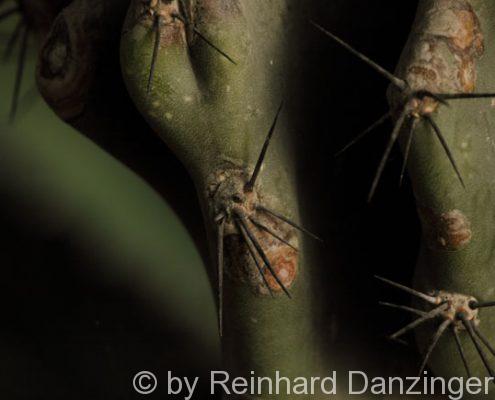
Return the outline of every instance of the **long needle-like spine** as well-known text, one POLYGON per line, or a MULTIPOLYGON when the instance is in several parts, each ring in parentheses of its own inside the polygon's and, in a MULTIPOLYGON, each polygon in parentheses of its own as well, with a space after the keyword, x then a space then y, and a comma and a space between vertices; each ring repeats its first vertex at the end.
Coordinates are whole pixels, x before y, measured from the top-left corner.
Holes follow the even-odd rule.
POLYGON ((409 112, 408 108, 404 106, 404 108, 401 112, 399 117, 395 124, 394 128, 392 132, 386 148, 384 152, 376 172, 368 197, 368 203, 372 200, 377 187, 390 154, 393 146, 397 140, 404 122, 409 112))
POLYGON ((493 370, 490 366, 486 355, 481 347, 481 346, 477 340, 471 321, 467 320, 464 314, 459 314, 458 317, 462 322, 468 333, 481 359, 490 376, 495 378, 495 374, 493 370))
POLYGON ((266 154, 276 127, 279 116, 283 107, 283 100, 279 106, 277 110, 276 114, 265 140, 261 151, 251 177, 247 184, 245 186, 245 191, 252 191, 253 189, 265 159, 266 154))
POLYGON ((157 59, 159 51, 160 44, 161 38, 161 27, 162 23, 161 16, 157 15, 154 22, 154 27, 155 33, 154 44, 148 79, 147 88, 147 95, 151 92, 156 66, 157 59))
POLYGON ((272 266, 270 261, 266 255, 262 247, 252 233, 247 225, 245 218, 241 215, 237 214, 236 217, 237 220, 242 227, 244 231, 260 256, 268 269, 270 273, 276 281, 277 283, 284 292, 290 299, 292 297, 290 293, 283 283, 282 283, 280 279, 274 270, 272 266))
POLYGON ((329 31, 314 21, 310 21, 310 23, 327 36, 329 37, 346 49, 351 53, 358 58, 363 61, 387 79, 398 88, 402 90, 406 89, 407 85, 405 81, 398 78, 388 71, 366 56, 362 53, 358 51, 341 39, 333 34, 329 31))
POLYGON ((461 174, 454 157, 439 127, 430 115, 425 115, 424 117, 425 119, 433 129, 443 148, 462 186, 465 188, 465 184, 461 174))
POLYGON ((308 230, 292 221, 286 217, 278 213, 263 206, 259 205, 258 204, 257 209, 261 211, 271 215, 276 218, 284 222, 302 232, 306 234, 319 241, 323 242, 323 240, 319 237, 308 230))
POLYGON ((434 305, 438 305, 440 300, 436 297, 427 295, 423 293, 403 285, 382 277, 376 275, 375 278, 394 287, 406 292, 423 300, 434 305))
POLYGON ((270 228, 258 221, 254 218, 249 216, 249 220, 256 226, 260 229, 266 232, 282 243, 290 247, 296 251, 298 251, 298 249, 280 236, 270 228))
POLYGON ((400 176, 399 185, 400 186, 402 185, 409 157, 410 152, 412 145, 414 134, 416 128, 418 123, 418 118, 414 117, 411 117, 411 119, 409 127, 407 134, 407 139, 406 146, 404 151, 404 155, 402 167, 400 176))
POLYGON ((451 319, 447 319, 440 325, 433 338, 429 346, 421 366, 420 369, 418 376, 420 376, 421 377, 431 356, 441 337, 447 329, 453 322, 451 319))
POLYGON ((471 373, 463 347, 456 327, 454 326, 453 325, 451 329, 460 355, 468 377, 471 378, 471 373))
POLYGON ((273 292, 267 280, 264 272, 262 267, 258 261, 256 253, 257 252, 253 249, 253 245, 249 236, 245 228, 237 218, 236 220, 236 224, 245 242, 251 257, 253 260, 265 285, 270 293, 271 297, 275 297, 274 296, 273 292))
POLYGON ((423 316, 414 321, 391 335, 389 339, 394 340, 427 321, 435 318, 442 313, 446 309, 446 305, 443 304, 438 307, 427 313, 423 316))
POLYGON ((369 133, 381 125, 388 119, 391 117, 391 114, 392 113, 388 112, 385 114, 358 135, 339 151, 335 154, 335 157, 338 157, 361 140, 369 133))
POLYGON ((15 84, 13 94, 9 119, 10 123, 14 121, 17 111, 19 97, 22 83, 23 73, 24 73, 25 61, 28 43, 29 30, 27 26, 24 26, 18 60, 15 80, 15 84))
POLYGON ((223 334, 223 297, 224 289, 223 291, 224 261, 224 243, 225 221, 225 217, 221 219, 218 225, 217 238, 217 270, 218 292, 218 302, 219 312, 218 319, 219 329, 219 333, 222 338, 223 334))

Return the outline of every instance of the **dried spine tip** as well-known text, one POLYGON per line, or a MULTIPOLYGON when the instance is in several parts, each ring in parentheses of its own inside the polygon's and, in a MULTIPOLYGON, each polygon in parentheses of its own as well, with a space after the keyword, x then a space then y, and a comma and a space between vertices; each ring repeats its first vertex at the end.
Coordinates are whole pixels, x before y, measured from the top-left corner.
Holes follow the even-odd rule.
MULTIPOLYGON (((495 377, 482 347, 481 343, 495 356, 495 348, 483 334, 479 328, 481 322, 479 314, 479 304, 474 297, 462 294, 443 291, 439 291, 431 295, 427 295, 407 287, 384 278, 376 277, 379 279, 393 286, 401 289, 422 299, 431 304, 439 304, 441 305, 428 312, 417 310, 413 308, 386 303, 380 303, 420 315, 420 318, 411 323, 390 336, 390 339, 395 340, 400 336, 417 327, 427 321, 438 319, 442 321, 434 334, 426 352, 420 368, 420 375, 422 374, 438 342, 444 333, 450 328, 463 363, 469 377, 471 377, 471 373, 459 335, 462 330, 467 332, 485 366, 489 372, 490 376, 495 377)), ((495 305, 494 302, 485 304, 495 305)))

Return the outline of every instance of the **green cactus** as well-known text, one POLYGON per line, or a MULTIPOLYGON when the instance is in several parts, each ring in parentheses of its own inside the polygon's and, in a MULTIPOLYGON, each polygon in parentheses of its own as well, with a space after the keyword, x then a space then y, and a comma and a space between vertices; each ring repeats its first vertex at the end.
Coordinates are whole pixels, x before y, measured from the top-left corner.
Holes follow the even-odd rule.
POLYGON ((404 310, 420 316, 415 321, 390 336, 393 341, 418 326, 418 342, 424 356, 419 372, 420 377, 428 364, 436 374, 447 377, 467 376, 494 377, 494 368, 488 354, 495 355, 494 338, 492 334, 495 312, 489 310, 493 305, 493 262, 492 258, 493 218, 490 209, 493 182, 492 171, 493 136, 490 131, 495 90, 492 75, 492 65, 495 48, 488 39, 493 33, 491 21, 495 15, 489 1, 448 0, 420 1, 410 38, 404 50, 396 74, 390 73, 321 26, 313 25, 376 70, 392 83, 389 91, 390 111, 350 143, 344 150, 389 118, 395 118, 395 125, 371 188, 369 201, 373 196, 393 145, 399 139, 404 155, 402 177, 407 166, 414 190, 418 211, 423 227, 423 241, 416 271, 416 291, 384 278, 377 277, 388 285, 409 293, 416 299, 415 308, 387 303, 383 305, 404 310), (440 321, 428 329, 423 326, 430 321, 440 321), (452 335, 444 335, 448 328, 452 335))

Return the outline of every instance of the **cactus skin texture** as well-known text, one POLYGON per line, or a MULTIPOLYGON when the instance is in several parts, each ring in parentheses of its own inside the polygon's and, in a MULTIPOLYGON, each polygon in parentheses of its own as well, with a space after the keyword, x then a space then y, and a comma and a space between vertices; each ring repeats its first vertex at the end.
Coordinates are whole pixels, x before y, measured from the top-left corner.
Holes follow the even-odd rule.
MULTIPOLYGON (((441 290, 473 296, 479 301, 492 301, 495 296, 495 240, 493 227, 495 222, 494 200, 495 176, 495 113, 492 98, 449 101, 449 107, 427 100, 422 104, 436 121, 452 151, 466 185, 466 190, 462 186, 429 124, 421 122, 416 126, 408 164, 408 170, 412 183, 423 230, 423 239, 415 276, 415 288, 425 293, 441 290)), ((400 60, 396 75, 405 80, 415 89, 424 89, 437 93, 468 93, 495 92, 495 47, 494 36, 495 4, 490 0, 421 0, 411 35, 400 60)), ((443 335, 430 359, 429 366, 435 374, 446 377, 467 375, 452 335, 443 335)), ((459 335, 473 376, 486 377, 487 372, 466 330, 460 330, 459 335)), ((479 326, 492 344, 495 339, 495 308, 485 308, 479 312, 479 326)), ((417 341, 424 354, 439 323, 433 323, 417 330, 417 341)), ((393 109, 397 102, 392 88, 389 96, 393 109)), ((402 138, 401 147, 406 147, 406 137, 402 138)), ((495 399, 495 391, 486 398, 495 399)))
MULTIPOLYGON (((224 326, 223 343, 225 367, 230 371, 248 376, 252 369, 259 376, 270 376, 282 368, 286 376, 310 376, 317 369, 310 310, 311 287, 309 282, 311 259, 307 244, 290 225, 254 207, 259 204, 281 213, 293 220, 298 220, 298 206, 291 145, 292 130, 287 122, 291 107, 289 100, 280 116, 260 174, 252 191, 246 188, 279 105, 287 91, 288 42, 283 41, 291 27, 288 8, 285 1, 249 1, 216 0, 189 2, 164 1, 153 4, 150 12, 148 1, 135 0, 131 4, 122 36, 121 59, 123 75, 130 93, 142 115, 182 161, 192 176, 201 202, 212 254, 217 254, 217 215, 223 212, 225 281, 224 286, 224 326), (246 224, 266 254, 280 282, 266 270, 262 276, 254 263, 251 251, 242 222, 246 224), (277 240, 251 223, 253 217, 275 231, 299 251, 277 240), (159 43, 153 75, 149 80, 156 38, 156 19, 159 14, 161 19, 159 43), (230 60, 193 32, 193 27, 228 56, 230 60)), ((217 277, 212 272, 212 280, 216 283, 217 277)))

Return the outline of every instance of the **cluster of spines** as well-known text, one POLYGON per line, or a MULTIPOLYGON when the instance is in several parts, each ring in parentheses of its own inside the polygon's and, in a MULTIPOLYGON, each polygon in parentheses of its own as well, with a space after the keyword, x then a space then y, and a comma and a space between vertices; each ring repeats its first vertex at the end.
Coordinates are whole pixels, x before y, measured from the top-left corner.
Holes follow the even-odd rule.
MULTIPOLYGON (((265 272, 265 267, 286 295, 291 298, 290 292, 277 275, 270 261, 258 240, 251 230, 248 223, 249 222, 262 231, 266 232, 279 241, 297 251, 299 250, 275 232, 252 216, 247 217, 238 213, 234 213, 234 218, 235 224, 262 279, 264 284, 273 298, 274 294, 266 279, 265 272), (263 262, 264 266, 259 263, 258 256, 263 262)), ((218 318, 220 335, 222 336, 223 332, 223 283, 224 261, 224 234, 225 222, 227 215, 222 212, 215 219, 217 226, 217 258, 218 292, 219 314, 218 318)), ((266 137, 253 171, 250 178, 245 184, 244 189, 247 193, 253 191, 260 173, 283 106, 283 101, 279 107, 266 137)), ((256 210, 266 214, 308 235, 317 240, 322 241, 319 237, 309 231, 283 215, 258 203, 256 210)))
MULTIPOLYGON (((449 327, 453 336, 458 350, 467 373, 468 377, 472 377, 471 371, 460 339, 458 329, 455 325, 455 321, 460 321, 467 332, 481 359, 490 376, 495 378, 495 372, 489 363, 488 358, 482 346, 483 344, 495 357, 495 348, 480 330, 474 321, 467 318, 465 314, 461 311, 456 313, 455 320, 449 318, 445 318, 439 326, 433 336, 423 359, 418 376, 421 376, 430 358, 440 339, 449 327)), ((376 276, 376 278, 392 286, 408 293, 436 307, 431 310, 425 311, 406 306, 384 302, 380 302, 381 305, 409 312, 419 316, 420 317, 388 337, 392 340, 401 342, 400 337, 410 331, 426 322, 439 318, 445 312, 449 305, 436 296, 429 295, 384 278, 376 276)), ((495 302, 479 302, 473 301, 469 303, 469 307, 473 310, 484 308, 495 307, 495 302)))
POLYGON ((374 195, 393 146, 397 140, 405 124, 409 124, 407 131, 407 138, 403 164, 400 180, 402 182, 406 167, 412 143, 413 136, 419 119, 423 119, 433 130, 445 152, 461 184, 465 189, 465 184, 458 166, 447 142, 435 120, 428 114, 419 115, 413 114, 410 108, 410 101, 415 99, 422 100, 426 98, 430 98, 444 105, 448 105, 448 100, 491 98, 495 98, 495 93, 435 93, 425 90, 412 91, 408 82, 394 75, 335 35, 315 22, 311 21, 312 25, 371 67, 391 82, 396 89, 405 95, 406 101, 400 106, 398 110, 389 111, 337 153, 337 155, 341 154, 362 138, 394 115, 398 115, 392 132, 375 174, 368 197, 370 202, 374 195))

